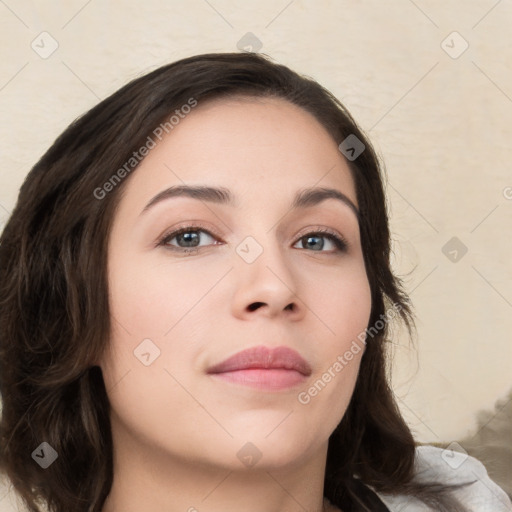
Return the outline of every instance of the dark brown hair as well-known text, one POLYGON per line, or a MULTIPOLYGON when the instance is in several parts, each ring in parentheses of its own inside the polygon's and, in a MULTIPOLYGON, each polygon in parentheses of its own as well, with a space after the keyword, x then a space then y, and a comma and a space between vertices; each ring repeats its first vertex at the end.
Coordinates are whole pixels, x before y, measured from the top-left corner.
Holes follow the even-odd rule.
MULTIPOLYGON (((43 503, 53 512, 100 512, 113 480, 112 442, 109 414, 109 403, 100 368, 94 365, 109 342, 110 321, 106 270, 108 239, 115 210, 129 176, 109 188, 109 193, 98 193, 112 177, 174 111, 193 100, 201 104, 209 99, 240 95, 282 98, 311 113, 329 132, 338 145, 352 134, 365 144, 365 150, 349 165, 355 182, 360 213, 360 234, 366 269, 371 289, 372 307, 369 326, 376 324, 391 303, 399 306, 401 318, 409 328, 413 325, 410 302, 390 268, 390 237, 380 164, 372 146, 342 104, 318 83, 255 53, 225 53, 194 56, 162 67, 127 84, 70 125, 31 170, 21 188, 18 202, 0 238, 0 392, 4 403, 0 425, 1 467, 31 511, 40 512, 39 503, 43 503), (32 460, 31 453, 43 442, 49 443, 60 457, 45 470, 32 460)), ((441 510, 459 510, 448 494, 443 498, 443 485, 424 485, 414 481, 415 442, 397 407, 386 376, 385 344, 387 325, 368 341, 351 403, 329 440, 324 495, 345 511, 372 511, 372 497, 362 484, 387 493, 403 493, 417 497, 441 510)))

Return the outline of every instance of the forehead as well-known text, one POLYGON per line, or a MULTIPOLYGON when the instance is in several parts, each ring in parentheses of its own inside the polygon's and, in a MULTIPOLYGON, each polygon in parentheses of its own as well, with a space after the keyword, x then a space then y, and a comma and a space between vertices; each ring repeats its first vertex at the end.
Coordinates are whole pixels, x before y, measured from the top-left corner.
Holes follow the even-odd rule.
POLYGON ((228 98, 218 98, 198 104, 191 112, 181 118, 156 145, 143 160, 131 177, 124 196, 146 198, 171 185, 194 184, 208 184, 214 186, 223 186, 246 198, 264 195, 279 200, 293 194, 299 188, 318 186, 338 188, 357 205, 354 185, 350 170, 334 139, 314 116, 300 107, 280 98, 236 96, 228 98))

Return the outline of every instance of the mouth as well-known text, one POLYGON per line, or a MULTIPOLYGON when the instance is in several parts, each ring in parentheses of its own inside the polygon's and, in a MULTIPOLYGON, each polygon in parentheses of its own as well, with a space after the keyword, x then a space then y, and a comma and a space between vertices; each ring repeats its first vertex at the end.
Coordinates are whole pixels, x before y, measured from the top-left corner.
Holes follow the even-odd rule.
POLYGON ((229 383, 243 385, 262 390, 274 391, 281 390, 303 384, 312 372, 310 364, 294 350, 288 347, 283 346, 271 349, 261 345, 235 354, 224 361, 209 368, 206 372, 213 377, 229 383))

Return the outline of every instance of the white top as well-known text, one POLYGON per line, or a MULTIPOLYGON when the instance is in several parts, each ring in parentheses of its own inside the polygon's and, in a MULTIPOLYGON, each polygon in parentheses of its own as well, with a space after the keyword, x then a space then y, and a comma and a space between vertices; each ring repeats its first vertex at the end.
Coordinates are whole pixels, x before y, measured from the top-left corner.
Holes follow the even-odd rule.
MULTIPOLYGON (((445 450, 432 446, 421 446, 417 448, 416 472, 418 481, 425 482, 434 481, 449 485, 475 481, 472 484, 454 491, 453 493, 466 508, 468 512, 512 512, 512 504, 506 493, 495 483, 490 479, 484 466, 481 462, 474 458, 465 454, 450 450, 445 450)), ((395 496, 377 493, 380 498, 392 512, 432 512, 432 508, 415 498, 401 495, 395 496)))

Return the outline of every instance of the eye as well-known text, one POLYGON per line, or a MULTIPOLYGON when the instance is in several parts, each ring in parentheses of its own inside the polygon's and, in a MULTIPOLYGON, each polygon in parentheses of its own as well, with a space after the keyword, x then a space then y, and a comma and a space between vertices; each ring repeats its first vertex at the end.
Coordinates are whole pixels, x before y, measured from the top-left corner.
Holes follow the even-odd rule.
POLYGON ((297 243, 302 243, 306 249, 313 249, 314 252, 338 252, 336 251, 347 252, 348 244, 344 238, 332 231, 326 229, 322 229, 314 232, 308 233, 300 238, 297 243), (331 245, 334 246, 334 250, 324 251, 325 243, 322 239, 327 239, 331 245))
MULTIPOLYGON (((180 252, 190 253, 197 252, 201 246, 201 242, 206 238, 206 242, 209 238, 215 240, 215 237, 208 231, 200 226, 186 226, 169 233, 165 234, 162 239, 158 242, 157 246, 162 246, 180 252)), ((213 245, 208 243, 205 245, 213 245)))

